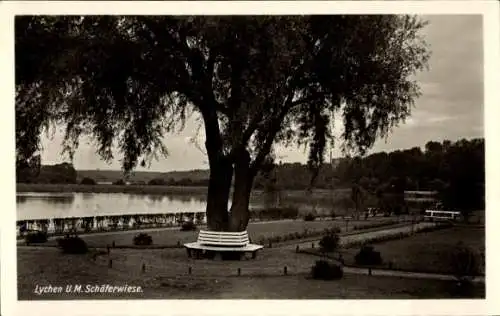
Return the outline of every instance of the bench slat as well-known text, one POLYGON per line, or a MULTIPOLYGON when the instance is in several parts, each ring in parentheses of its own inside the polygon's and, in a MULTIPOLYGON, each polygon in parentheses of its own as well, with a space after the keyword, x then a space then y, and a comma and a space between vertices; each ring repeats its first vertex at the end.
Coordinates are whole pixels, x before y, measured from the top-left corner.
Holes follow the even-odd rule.
POLYGON ((239 232, 218 232, 212 231, 200 230, 199 233, 202 234, 208 234, 220 236, 243 236, 248 235, 248 233, 247 231, 239 232))
POLYGON ((220 240, 212 239, 198 238, 198 241, 202 242, 206 242, 221 243, 247 243, 250 241, 246 240, 220 240))
POLYGON ((212 240, 198 239, 199 244, 200 243, 207 244, 211 244, 226 245, 224 244, 231 245, 245 245, 249 243, 245 241, 246 242, 231 241, 233 242, 221 242, 216 240, 212 240))
POLYGON ((233 246, 244 246, 248 244, 249 243, 220 243, 212 242, 198 241, 198 243, 202 244, 206 244, 222 246, 228 245, 233 246))
POLYGON ((248 237, 238 238, 221 238, 215 237, 199 236, 198 239, 214 240, 221 241, 235 241, 240 242, 245 241, 249 239, 248 237))
POLYGON ((198 236, 197 243, 200 245, 213 246, 225 248, 229 247, 233 247, 242 248, 246 247, 250 244, 250 240, 247 231, 237 232, 221 232, 200 230, 198 236))

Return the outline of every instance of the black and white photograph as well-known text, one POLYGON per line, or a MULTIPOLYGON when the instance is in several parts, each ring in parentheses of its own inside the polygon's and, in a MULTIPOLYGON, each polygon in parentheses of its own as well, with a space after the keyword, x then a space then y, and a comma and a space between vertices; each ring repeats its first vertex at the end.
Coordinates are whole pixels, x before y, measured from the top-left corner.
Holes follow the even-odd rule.
POLYGON ((486 251, 485 64, 485 15, 480 13, 358 13, 334 11, 317 14, 265 14, 177 14, 151 13, 65 14, 49 13, 13 15, 13 88, 15 139, 15 221, 6 223, 15 234, 16 289, 11 289, 18 301, 56 301, 123 300, 389 300, 444 299, 485 301, 486 296, 486 251))

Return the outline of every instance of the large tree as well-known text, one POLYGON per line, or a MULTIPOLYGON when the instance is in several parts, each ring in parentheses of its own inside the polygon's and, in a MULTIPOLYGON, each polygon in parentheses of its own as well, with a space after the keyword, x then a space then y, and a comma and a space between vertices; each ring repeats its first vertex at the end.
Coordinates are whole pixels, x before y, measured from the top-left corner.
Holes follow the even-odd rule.
POLYGON ((253 180, 263 165, 270 163, 276 143, 309 146, 309 166, 315 172, 322 163, 326 147, 333 142, 332 123, 337 116, 343 119, 344 129, 338 140, 344 151, 363 154, 375 141, 408 116, 419 91, 414 75, 426 67, 429 52, 420 32, 426 23, 416 17, 391 15, 335 16, 222 16, 214 17, 90 16, 82 17, 16 16, 16 119, 19 127, 16 131, 18 160, 26 160, 39 153, 40 133, 50 122, 65 127, 64 148, 71 158, 81 135, 93 135, 100 156, 107 161, 113 159, 113 148, 119 148, 125 173, 147 163, 158 154, 168 154, 163 141, 193 113, 201 118, 210 172, 206 211, 209 229, 237 231, 245 229, 249 219, 248 205, 253 180))

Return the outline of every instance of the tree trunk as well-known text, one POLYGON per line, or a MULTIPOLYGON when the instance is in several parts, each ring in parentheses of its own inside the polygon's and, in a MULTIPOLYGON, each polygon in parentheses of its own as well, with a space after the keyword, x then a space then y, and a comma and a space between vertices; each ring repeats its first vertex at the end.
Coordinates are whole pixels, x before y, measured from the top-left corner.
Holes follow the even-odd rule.
POLYGON ((249 168, 250 160, 249 154, 245 149, 238 156, 235 163, 235 178, 233 196, 230 214, 229 227, 229 231, 237 232, 246 230, 249 220, 249 208, 250 196, 254 177, 249 168))
POLYGON ((228 203, 230 191, 233 172, 233 168, 229 161, 225 158, 219 158, 217 162, 212 165, 210 169, 209 183, 206 208, 207 220, 207 225, 209 230, 220 231, 228 231, 228 203))

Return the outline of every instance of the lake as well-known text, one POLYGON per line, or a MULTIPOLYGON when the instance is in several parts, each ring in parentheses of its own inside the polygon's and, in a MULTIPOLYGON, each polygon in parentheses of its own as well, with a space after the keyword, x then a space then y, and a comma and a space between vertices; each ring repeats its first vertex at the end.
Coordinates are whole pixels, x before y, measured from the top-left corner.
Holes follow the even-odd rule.
MULTIPOLYGON (((21 236, 21 229, 25 224, 27 229, 45 230, 50 233, 61 234, 75 229, 80 232, 123 229, 130 227, 151 227, 176 226, 187 220, 194 220, 196 224, 206 222, 205 212, 206 204, 206 198, 204 194, 170 194, 166 195, 150 194, 111 193, 53 192, 17 192, 16 196, 17 214, 17 224, 18 236, 21 236)), ((264 208, 264 204, 271 206, 285 206, 277 201, 270 204, 268 199, 261 195, 251 197, 250 209, 264 208)), ((286 206, 295 206, 302 212, 311 210, 311 204, 309 200, 307 203, 291 203, 286 206)), ((321 213, 322 207, 317 208, 321 213)))
POLYGON ((27 220, 57 218, 76 217, 101 216, 135 214, 185 213, 200 212, 205 211, 205 200, 203 197, 175 196, 141 195, 113 193, 17 193, 16 197, 17 213, 17 220, 27 220))
MULTIPOLYGON (((151 195, 116 193, 47 193, 19 192, 16 194, 17 216, 17 220, 29 220, 59 218, 99 216, 145 214, 197 213, 205 211, 206 203, 206 199, 204 195, 151 195)), ((262 203, 254 202, 250 204, 250 208, 261 207, 262 203)))
MULTIPOLYGON (((165 195, 150 194, 113 193, 51 192, 17 192, 16 196, 17 214, 17 220, 28 220, 75 217, 108 216, 114 215, 153 214, 191 213, 204 212, 206 205, 206 195, 197 193, 189 194, 178 194, 174 193, 165 195)), ((311 203, 315 198, 311 196, 293 200, 293 193, 283 192, 283 198, 267 205, 278 206, 290 206, 297 207, 302 212, 309 212, 316 203, 311 203)), ((250 209, 261 208, 270 201, 261 194, 256 193, 251 197, 250 209)), ((317 212, 329 212, 330 208, 327 204, 314 206, 317 212)))

